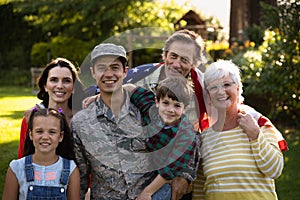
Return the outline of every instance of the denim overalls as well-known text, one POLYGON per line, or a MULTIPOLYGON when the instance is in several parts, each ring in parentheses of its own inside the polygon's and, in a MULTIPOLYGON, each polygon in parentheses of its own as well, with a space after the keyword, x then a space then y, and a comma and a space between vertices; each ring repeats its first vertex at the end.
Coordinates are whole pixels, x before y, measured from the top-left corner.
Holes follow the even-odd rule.
MULTIPOLYGON (((66 200, 66 190, 63 185, 66 185, 68 181, 70 170, 70 160, 63 158, 63 169, 60 180, 61 187, 54 186, 54 187, 49 186, 45 186, 29 185, 28 188, 27 196, 26 200, 66 200)), ((33 182, 34 180, 34 169, 32 163, 32 155, 30 155, 25 157, 25 168, 26 178, 27 182, 33 182)))

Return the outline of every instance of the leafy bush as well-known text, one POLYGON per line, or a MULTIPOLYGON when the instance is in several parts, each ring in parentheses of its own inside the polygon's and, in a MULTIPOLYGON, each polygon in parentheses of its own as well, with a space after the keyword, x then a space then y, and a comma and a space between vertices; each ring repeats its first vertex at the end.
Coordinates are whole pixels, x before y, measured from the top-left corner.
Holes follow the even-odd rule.
POLYGON ((262 64, 262 57, 260 51, 252 47, 250 48, 243 48, 237 53, 231 58, 232 62, 239 66, 241 70, 242 76, 242 80, 244 88, 243 97, 244 95, 246 104, 250 105, 256 109, 263 114, 268 116, 271 111, 271 107, 268 103, 268 97, 258 91, 263 86, 259 83, 260 79, 260 75, 263 67, 262 64))
POLYGON ((50 53, 50 49, 49 44, 48 44, 44 42, 40 42, 33 45, 31 52, 31 62, 34 67, 41 67, 45 66, 45 65, 49 60, 48 55, 46 54, 50 53))
POLYGON ((25 69, 21 67, 17 67, 19 68, 14 67, 14 68, 2 70, 0 70, 0 85, 13 86, 19 86, 30 87, 31 85, 31 77, 30 70, 25 69))
MULTIPOLYGON (((230 59, 241 68, 242 74, 242 78, 244 85, 244 94, 247 103, 256 108, 274 121, 280 121, 281 124, 299 126, 300 108, 300 81, 299 77, 300 71, 300 20, 300 8, 299 10, 300 1, 290 1, 279 1, 278 6, 274 7, 266 4, 262 4, 263 12, 263 22, 260 28, 265 30, 262 44, 255 48, 255 44, 249 41, 244 44, 237 43, 233 44, 230 48, 225 51, 223 58, 230 59)), ((257 26, 255 32, 260 32, 257 26)), ((259 42, 258 38, 254 39, 259 42)))
POLYGON ((259 83, 261 87, 257 87, 257 93, 267 96, 271 109, 271 117, 286 123, 299 126, 300 108, 300 81, 299 77, 300 69, 300 53, 299 49, 300 45, 300 8, 299 10, 300 1, 286 0, 288 1, 278 1, 278 7, 273 7, 262 3, 263 12, 268 14, 263 16, 264 26, 269 28, 265 35, 263 43, 261 47, 262 55, 262 70, 260 73, 259 83))
POLYGON ((70 38, 59 36, 58 36, 56 37, 51 38, 51 43, 41 42, 34 45, 31 52, 31 60, 33 64, 33 66, 38 67, 42 67, 46 65, 49 61, 49 58, 63 57, 66 58, 71 61, 78 66, 82 63, 77 63, 82 61, 88 55, 90 47, 91 46, 90 42, 85 42, 74 38, 70 38))

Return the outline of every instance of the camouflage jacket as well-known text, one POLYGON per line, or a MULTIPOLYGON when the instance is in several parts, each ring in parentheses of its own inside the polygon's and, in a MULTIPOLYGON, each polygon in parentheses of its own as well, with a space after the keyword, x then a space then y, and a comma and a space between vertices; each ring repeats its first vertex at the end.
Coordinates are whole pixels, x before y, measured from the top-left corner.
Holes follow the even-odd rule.
POLYGON ((80 111, 72 118, 71 126, 74 137, 75 150, 76 156, 76 161, 80 171, 81 183, 81 198, 84 199, 84 195, 88 189, 89 181, 89 176, 91 173, 91 199, 105 200, 135 199, 137 195, 141 192, 143 188, 151 182, 156 175, 151 169, 149 158, 146 153, 139 153, 132 151, 124 141, 128 141, 127 138, 141 137, 143 133, 140 115, 138 109, 130 103, 129 95, 127 92, 125 100, 118 117, 114 116, 111 110, 104 103, 100 98, 86 109, 80 111))

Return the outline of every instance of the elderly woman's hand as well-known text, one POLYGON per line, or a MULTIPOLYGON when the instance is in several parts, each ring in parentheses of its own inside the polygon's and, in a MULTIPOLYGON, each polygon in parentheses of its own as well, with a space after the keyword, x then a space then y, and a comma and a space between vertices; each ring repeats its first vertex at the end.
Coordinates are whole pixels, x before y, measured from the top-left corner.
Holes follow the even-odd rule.
POLYGON ((246 113, 242 111, 243 112, 238 113, 238 120, 239 125, 244 131, 247 135, 250 141, 254 140, 258 138, 258 135, 260 131, 259 127, 257 123, 253 117, 249 114, 246 114, 246 113))

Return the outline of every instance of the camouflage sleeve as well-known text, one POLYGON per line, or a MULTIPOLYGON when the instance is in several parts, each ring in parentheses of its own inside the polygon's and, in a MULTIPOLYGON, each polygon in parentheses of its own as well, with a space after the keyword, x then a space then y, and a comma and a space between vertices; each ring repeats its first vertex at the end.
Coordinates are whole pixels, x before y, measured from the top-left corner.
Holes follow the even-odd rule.
POLYGON ((83 145, 82 144, 81 140, 77 133, 75 123, 71 122, 71 126, 72 132, 74 139, 74 145, 75 157, 75 161, 79 169, 80 173, 80 193, 81 199, 84 199, 90 183, 90 177, 89 179, 90 172, 88 162, 86 155, 85 149, 83 145))

